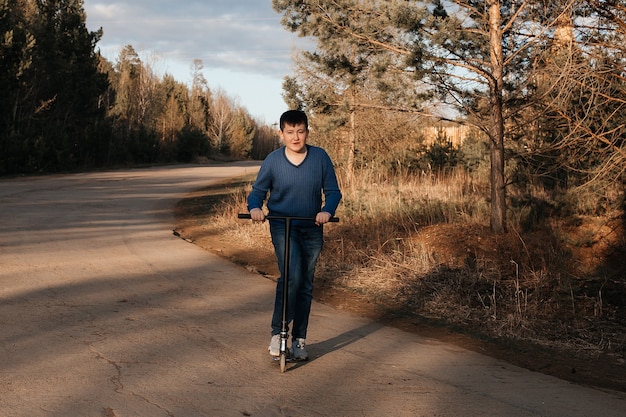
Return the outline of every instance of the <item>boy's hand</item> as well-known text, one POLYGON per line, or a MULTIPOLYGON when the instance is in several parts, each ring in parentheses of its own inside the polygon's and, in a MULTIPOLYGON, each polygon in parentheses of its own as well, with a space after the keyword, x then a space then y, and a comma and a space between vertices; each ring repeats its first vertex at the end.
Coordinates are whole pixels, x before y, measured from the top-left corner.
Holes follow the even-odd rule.
POLYGON ((331 218, 332 217, 330 213, 326 212, 319 212, 316 216, 315 223, 318 227, 319 226, 323 224, 328 223, 331 218))
POLYGON ((257 222, 261 222, 265 221, 265 215, 263 211, 262 210, 258 208, 253 208, 255 209, 250 210, 250 216, 253 221, 257 222))

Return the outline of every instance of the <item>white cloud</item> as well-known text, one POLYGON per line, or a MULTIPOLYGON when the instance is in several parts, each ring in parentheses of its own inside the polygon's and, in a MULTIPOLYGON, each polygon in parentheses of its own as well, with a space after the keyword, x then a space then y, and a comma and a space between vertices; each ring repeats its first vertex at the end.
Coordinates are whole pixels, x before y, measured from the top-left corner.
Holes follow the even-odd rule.
POLYGON ((270 2, 244 1, 217 1, 186 3, 171 1, 136 1, 129 5, 112 2, 100 2, 92 4, 86 0, 87 21, 92 30, 102 26, 104 34, 100 44, 105 47, 131 44, 138 51, 150 51, 168 59, 185 60, 202 59, 207 67, 227 68, 232 67, 245 71, 260 72, 275 76, 283 75, 290 65, 293 46, 298 43, 297 37, 279 26, 280 16, 272 10, 270 2))
POLYGON ((191 65, 195 59, 201 59, 205 68, 205 76, 210 86, 222 87, 227 93, 239 96, 241 105, 247 108, 253 115, 272 121, 276 112, 284 110, 280 87, 283 78, 291 73, 293 48, 304 48, 308 43, 280 26, 280 16, 271 8, 271 1, 245 0, 215 0, 182 2, 174 0, 137 0, 125 2, 97 0, 84 0, 88 26, 91 31, 102 27, 104 35, 98 45, 104 56, 114 61, 123 45, 131 45, 143 57, 155 57, 178 81, 189 82, 191 65), (267 91, 270 84, 275 92, 267 91))
POLYGON ((90 15, 96 19, 100 19, 105 20, 114 19, 118 16, 122 15, 124 9, 120 5, 116 4, 95 4, 91 10, 90 15))

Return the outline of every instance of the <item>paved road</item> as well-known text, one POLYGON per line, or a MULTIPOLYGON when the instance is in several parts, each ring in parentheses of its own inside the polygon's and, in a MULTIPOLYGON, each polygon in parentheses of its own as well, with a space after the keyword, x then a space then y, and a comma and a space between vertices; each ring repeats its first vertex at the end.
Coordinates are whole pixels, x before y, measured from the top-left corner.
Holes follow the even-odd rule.
POLYGON ((0 184, 0 417, 110 417, 281 416, 304 417, 327 416, 466 416, 564 416, 626 416, 626 394, 596 390, 575 385, 429 339, 422 338, 319 304, 314 304, 309 343, 311 361, 295 365, 283 374, 267 358, 268 326, 274 284, 174 236, 171 211, 176 201, 187 192, 223 178, 257 170, 258 165, 248 163, 208 167, 192 166, 4 180, 0 184))

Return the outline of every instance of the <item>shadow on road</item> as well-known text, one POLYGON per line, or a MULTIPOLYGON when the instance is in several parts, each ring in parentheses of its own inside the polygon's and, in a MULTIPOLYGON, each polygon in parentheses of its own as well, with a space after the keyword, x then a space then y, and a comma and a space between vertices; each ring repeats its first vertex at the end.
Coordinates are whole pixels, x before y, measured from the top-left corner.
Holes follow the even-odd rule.
POLYGON ((290 362, 290 365, 286 371, 294 370, 305 366, 324 356, 325 356, 341 349, 359 340, 364 338, 382 328, 383 326, 375 322, 371 322, 349 331, 345 332, 325 341, 315 343, 307 344, 307 350, 309 354, 309 359, 305 361, 296 361, 290 362))

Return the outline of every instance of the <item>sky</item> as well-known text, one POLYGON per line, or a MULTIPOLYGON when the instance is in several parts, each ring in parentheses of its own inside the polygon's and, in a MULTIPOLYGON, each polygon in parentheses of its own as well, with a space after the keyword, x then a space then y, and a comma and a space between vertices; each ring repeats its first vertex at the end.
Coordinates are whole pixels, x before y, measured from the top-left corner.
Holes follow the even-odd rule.
POLYGON ((295 50, 307 47, 307 41, 284 29, 280 23, 281 16, 272 9, 271 0, 199 0, 195 1, 165 0, 84 0, 88 30, 93 31, 103 28, 103 36, 96 47, 110 62, 115 62, 124 45, 131 45, 139 55, 143 62, 150 65, 159 76, 169 73, 178 81, 190 85, 191 81, 191 68, 195 59, 200 59, 204 66, 203 74, 212 92, 221 89, 260 122, 273 124, 287 108, 282 97, 282 84, 284 77, 293 73, 292 58, 295 50))

